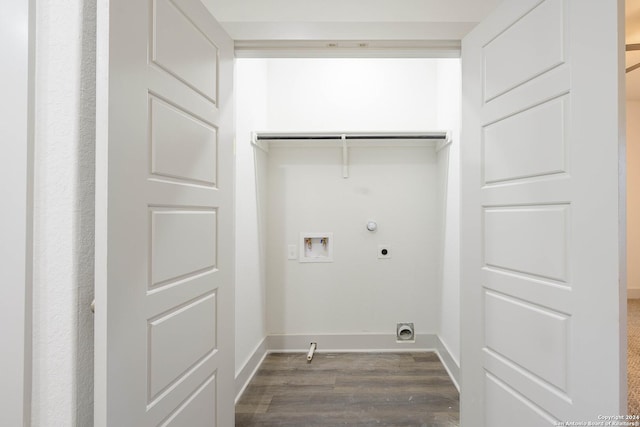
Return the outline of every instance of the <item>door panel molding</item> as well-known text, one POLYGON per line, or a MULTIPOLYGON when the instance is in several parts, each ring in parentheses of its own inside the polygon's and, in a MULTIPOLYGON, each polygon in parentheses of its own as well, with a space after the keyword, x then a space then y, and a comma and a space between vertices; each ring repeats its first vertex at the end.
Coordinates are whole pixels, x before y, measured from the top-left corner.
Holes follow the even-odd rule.
POLYGON ((582 2, 578 0, 507 0, 462 41, 463 97, 461 176, 461 290, 461 357, 461 425, 496 427, 512 425, 508 409, 520 405, 519 425, 544 425, 557 421, 598 421, 597 415, 626 413, 625 331, 620 329, 625 293, 621 290, 624 274, 618 265, 621 258, 618 151, 622 133, 619 83, 623 74, 622 45, 619 37, 621 2, 582 2), (595 53, 600 59, 596 65, 591 62, 595 53))
POLYGON ((96 208, 95 423, 97 427, 177 425, 232 426, 234 418, 234 395, 226 391, 234 388, 234 219, 233 43, 199 0, 151 0, 145 1, 111 0, 98 9, 97 155, 96 208))

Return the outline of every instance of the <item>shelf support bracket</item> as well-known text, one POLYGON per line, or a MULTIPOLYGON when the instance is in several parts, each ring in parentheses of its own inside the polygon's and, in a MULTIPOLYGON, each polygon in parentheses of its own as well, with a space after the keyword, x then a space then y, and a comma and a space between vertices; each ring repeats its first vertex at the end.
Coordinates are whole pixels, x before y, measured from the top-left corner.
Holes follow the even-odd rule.
POLYGON ((343 178, 349 178, 349 169, 348 148, 345 134, 341 135, 342 146, 343 168, 343 178))
POLYGON ((262 142, 264 141, 259 140, 257 132, 251 132, 251 143, 254 147, 259 149, 267 153, 269 152, 269 147, 268 143, 262 142))

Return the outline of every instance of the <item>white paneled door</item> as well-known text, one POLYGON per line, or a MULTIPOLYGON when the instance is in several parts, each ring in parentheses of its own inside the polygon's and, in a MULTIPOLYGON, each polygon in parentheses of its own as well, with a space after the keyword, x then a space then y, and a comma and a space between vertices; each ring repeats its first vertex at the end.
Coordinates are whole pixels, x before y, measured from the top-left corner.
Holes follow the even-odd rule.
POLYGON ((553 426, 568 421, 578 422, 601 421, 626 412, 625 335, 621 330, 623 283, 618 261, 624 258, 619 245, 618 151, 621 138, 619 17, 623 6, 617 1, 549 0, 508 0, 463 40, 462 228, 462 359, 461 422, 464 427, 553 426))
POLYGON ((199 0, 113 0, 100 3, 98 15, 98 114, 96 224, 95 425, 116 427, 169 426, 232 427, 234 418, 233 211, 233 43, 199 0))

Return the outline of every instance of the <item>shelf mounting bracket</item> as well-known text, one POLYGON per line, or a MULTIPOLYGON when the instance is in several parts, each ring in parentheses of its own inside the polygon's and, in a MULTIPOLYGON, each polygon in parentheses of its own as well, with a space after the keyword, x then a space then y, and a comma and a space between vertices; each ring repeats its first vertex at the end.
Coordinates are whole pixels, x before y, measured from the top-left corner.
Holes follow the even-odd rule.
POLYGON ((347 179, 348 177, 349 179, 349 166, 348 151, 348 147, 346 138, 346 134, 342 134, 341 136, 342 146, 343 168, 343 178, 347 179))

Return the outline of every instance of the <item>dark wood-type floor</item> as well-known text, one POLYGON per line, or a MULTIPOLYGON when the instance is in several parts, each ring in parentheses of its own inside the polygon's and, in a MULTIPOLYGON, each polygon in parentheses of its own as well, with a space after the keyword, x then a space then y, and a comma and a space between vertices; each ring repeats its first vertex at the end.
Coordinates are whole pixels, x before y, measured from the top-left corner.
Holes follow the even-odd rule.
POLYGON ((316 353, 311 363, 307 363, 306 354, 278 353, 268 355, 236 406, 236 427, 263 426, 405 426, 450 427, 459 425, 459 394, 435 353, 316 353))

